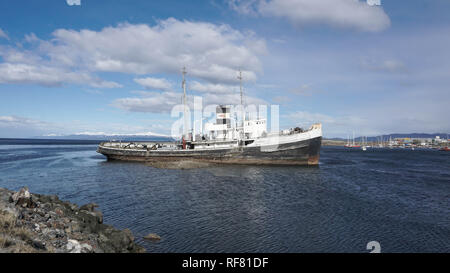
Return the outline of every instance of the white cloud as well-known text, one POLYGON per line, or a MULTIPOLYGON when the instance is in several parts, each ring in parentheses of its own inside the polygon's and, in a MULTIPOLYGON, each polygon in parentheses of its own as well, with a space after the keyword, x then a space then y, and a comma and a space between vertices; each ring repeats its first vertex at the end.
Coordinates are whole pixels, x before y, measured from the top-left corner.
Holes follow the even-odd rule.
POLYGON ((114 82, 102 80, 94 75, 89 71, 85 70, 81 70, 76 67, 69 67, 61 63, 49 61, 44 54, 39 54, 41 50, 40 46, 45 43, 37 38, 33 33, 25 37, 26 42, 38 44, 39 48, 34 50, 24 49, 18 49, 11 47, 0 47, 0 55, 4 62, 0 64, 0 83, 17 84, 35 84, 52 87, 55 86, 60 86, 66 83, 81 85, 88 85, 97 88, 114 88, 123 87, 119 84, 114 82))
POLYGON ((145 78, 138 78, 134 79, 134 81, 147 89, 153 89, 165 91, 168 91, 172 89, 172 84, 168 81, 166 79, 158 78, 147 77, 145 78))
POLYGON ((34 120, 20 117, 14 116, 0 116, 0 126, 16 126, 22 124, 32 125, 33 124, 41 124, 41 123, 34 120))
POLYGON ((131 112, 139 112, 162 113, 169 113, 174 106, 182 103, 181 98, 181 93, 171 92, 166 92, 158 93, 160 92, 139 91, 141 97, 132 97, 116 99, 112 104, 114 106, 121 109, 131 112))
POLYGON ((5 38, 3 39, 9 40, 9 36, 0 28, 0 38, 5 38))
POLYGON ((0 56, 3 59, 4 63, 23 64, 31 64, 35 65, 36 64, 43 63, 44 61, 42 57, 36 54, 29 50, 23 50, 25 49, 19 50, 14 48, 8 47, 1 47, 0 45, 0 56))
POLYGON ((80 135, 99 136, 155 136, 166 137, 170 137, 169 135, 151 132, 147 132, 127 133, 116 133, 118 132, 113 133, 109 133, 96 131, 87 131, 83 132, 78 132, 73 134, 76 135, 80 135))
MULTIPOLYGON (((66 83, 86 84, 96 88, 105 87, 119 87, 119 84, 101 80, 92 73, 99 72, 115 72, 131 74, 180 74, 181 67, 186 66, 189 76, 215 83, 237 83, 236 71, 241 68, 246 76, 246 81, 256 81, 256 74, 263 70, 258 55, 266 52, 265 42, 251 33, 242 33, 226 25, 218 25, 200 22, 180 21, 170 18, 159 22, 154 26, 142 24, 135 25, 126 23, 113 27, 107 27, 99 31, 60 29, 54 31, 50 40, 41 40, 33 34, 26 35, 25 41, 31 45, 25 48, 21 46, 0 47, 0 54, 4 62, 0 63, 3 75, 0 75, 0 83, 27 83, 54 86, 66 83)), ((152 77, 135 79, 146 88, 154 88, 165 91, 170 90, 169 83, 152 77)))
POLYGON ((121 85, 114 82, 106 81, 93 77, 89 74, 84 72, 77 72, 67 71, 57 67, 19 63, 0 63, 0 83, 17 84, 37 84, 47 86, 60 86, 65 83, 80 84, 78 85, 88 84, 93 87, 98 88, 114 88, 121 87, 121 85))
POLYGON ((257 4, 258 4, 260 0, 228 0, 227 2, 230 8, 239 13, 249 15, 257 15, 257 4))
POLYGON ((79 5, 77 6, 81 5, 81 0, 66 0, 66 3, 71 6, 75 5, 79 5))
MULTIPOLYGON (((232 105, 240 105, 240 94, 238 93, 221 94, 213 93, 208 93, 203 96, 203 100, 205 105, 217 104, 232 105)), ((247 105, 266 105, 268 104, 265 100, 255 97, 247 95, 244 95, 244 104, 247 105)))
POLYGON ((379 6, 381 5, 381 0, 367 0, 367 4, 371 6, 376 6, 374 5, 379 6))
MULTIPOLYGON (((182 93, 169 91, 165 92, 139 91, 132 92, 139 95, 139 97, 130 97, 117 99, 113 101, 112 106, 131 112, 139 112, 162 113, 169 113, 175 105, 179 105, 183 103, 182 98, 182 93)), ((203 106, 220 104, 233 105, 240 105, 240 93, 214 93, 210 92, 197 96, 202 98, 203 102, 203 106)), ((245 96, 244 99, 245 104, 249 105, 250 104, 259 105, 263 104, 267 105, 267 102, 261 99, 251 96, 245 96)), ((188 95, 187 100, 188 105, 193 109, 193 95, 188 95)))
POLYGON ((288 19, 293 25, 301 27, 306 25, 317 24, 324 24, 336 27, 357 29, 363 31, 375 32, 383 30, 390 26, 390 19, 380 6, 368 5, 366 1, 352 0, 230 0, 229 4, 232 9, 244 14, 253 14, 270 17, 278 17, 288 19))
POLYGON ((17 136, 25 137, 29 137, 41 135, 42 133, 51 128, 60 128, 54 124, 34 119, 33 119, 11 115, 9 116, 0 116, 0 137, 19 137, 17 136))
POLYGON ((116 27, 107 27, 99 31, 84 30, 78 31, 63 29, 56 30, 53 34, 53 39, 42 44, 41 48, 46 51, 53 62, 62 63, 71 66, 81 66, 92 71, 121 72, 125 73, 140 74, 168 73, 179 74, 182 67, 186 66, 188 75, 213 82, 236 82, 235 72, 240 67, 248 76, 248 80, 255 80, 257 72, 261 71, 261 63, 255 52, 265 52, 265 42, 251 35, 247 36, 227 25, 218 25, 200 22, 180 21, 170 18, 159 22, 154 27, 143 24, 135 25, 126 23, 120 24, 116 27))
POLYGON ((221 84, 201 83, 197 81, 195 81, 188 85, 190 90, 201 92, 204 93, 206 92, 209 93, 230 93, 234 91, 238 88, 238 86, 232 85, 221 84))

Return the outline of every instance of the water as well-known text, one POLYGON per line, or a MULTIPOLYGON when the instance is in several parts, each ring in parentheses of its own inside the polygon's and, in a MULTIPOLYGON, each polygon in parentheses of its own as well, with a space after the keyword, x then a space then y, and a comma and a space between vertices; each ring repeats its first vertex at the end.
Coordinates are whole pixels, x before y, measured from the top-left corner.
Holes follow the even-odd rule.
POLYGON ((106 162, 105 157, 96 153, 96 145, 88 142, 59 142, 55 144, 30 141, 21 143, 12 141, 0 140, 0 179, 0 186, 15 190, 27 185, 32 192, 59 195, 61 199, 80 204, 91 202, 98 203, 104 214, 104 222, 119 228, 130 228, 139 242, 150 252, 366 252, 367 243, 374 240, 380 242, 382 252, 450 252, 450 153, 431 150, 404 150, 370 149, 366 152, 335 147, 322 147, 320 167, 280 167, 232 166, 182 170, 158 169, 137 163, 106 162), (148 233, 156 233, 163 238, 160 242, 150 242, 140 239, 148 233))

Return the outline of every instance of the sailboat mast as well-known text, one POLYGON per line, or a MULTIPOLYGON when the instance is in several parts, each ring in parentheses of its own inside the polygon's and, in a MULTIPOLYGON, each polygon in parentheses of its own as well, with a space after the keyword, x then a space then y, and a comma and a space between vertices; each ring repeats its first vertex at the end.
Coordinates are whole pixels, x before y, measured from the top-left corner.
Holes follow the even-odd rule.
POLYGON ((242 79, 242 72, 243 71, 239 70, 239 74, 237 78, 240 80, 240 99, 241 107, 242 125, 242 138, 245 139, 245 116, 244 109, 243 96, 242 79))
POLYGON ((182 72, 182 81, 183 95, 184 113, 184 135, 185 139, 187 138, 188 134, 188 130, 187 113, 186 94, 186 86, 185 75, 187 74, 186 69, 187 68, 183 67, 182 72))

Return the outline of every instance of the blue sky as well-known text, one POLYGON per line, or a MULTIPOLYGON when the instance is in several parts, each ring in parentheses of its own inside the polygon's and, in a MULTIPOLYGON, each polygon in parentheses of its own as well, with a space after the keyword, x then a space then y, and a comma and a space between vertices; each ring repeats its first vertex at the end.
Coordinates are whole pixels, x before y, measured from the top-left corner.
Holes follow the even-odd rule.
POLYGON ((187 66, 188 94, 202 97, 204 104, 224 103, 239 104, 237 69, 244 70, 246 102, 250 104, 280 104, 280 127, 309 126, 315 122, 323 122, 325 137, 345 137, 355 131, 357 135, 372 135, 407 132, 449 132, 448 107, 450 100, 450 2, 445 0, 425 1, 381 1, 381 6, 370 6, 364 1, 346 0, 266 0, 156 1, 123 1, 81 0, 80 4, 70 5, 64 0, 40 1, 0 1, 0 137, 28 137, 52 134, 61 135, 85 132, 128 133, 151 132, 169 134, 174 118, 169 113, 173 105, 181 102, 181 67, 187 66))

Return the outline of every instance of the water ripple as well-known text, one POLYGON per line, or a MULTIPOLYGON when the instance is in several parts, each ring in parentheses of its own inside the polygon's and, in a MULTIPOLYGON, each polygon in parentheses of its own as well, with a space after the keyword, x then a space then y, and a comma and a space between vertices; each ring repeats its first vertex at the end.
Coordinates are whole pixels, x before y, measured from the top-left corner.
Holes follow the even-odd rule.
POLYGON ((59 195, 61 199, 66 199, 79 204, 94 202, 99 204, 106 222, 120 228, 130 228, 139 242, 151 252, 366 252, 365 247, 368 241, 376 240, 380 242, 384 252, 450 252, 450 209, 448 201, 450 186, 448 162, 449 156, 436 151, 406 151, 374 150, 370 152, 323 147, 319 168, 247 166, 232 166, 182 170, 158 169, 141 164, 118 162, 106 162, 104 157, 95 153, 95 145, 42 145, 25 147, 21 145, 5 145, 0 148, 0 187, 17 189, 26 184, 34 192, 59 195), (142 237, 149 233, 158 233, 163 239, 159 242, 144 241, 142 237))

